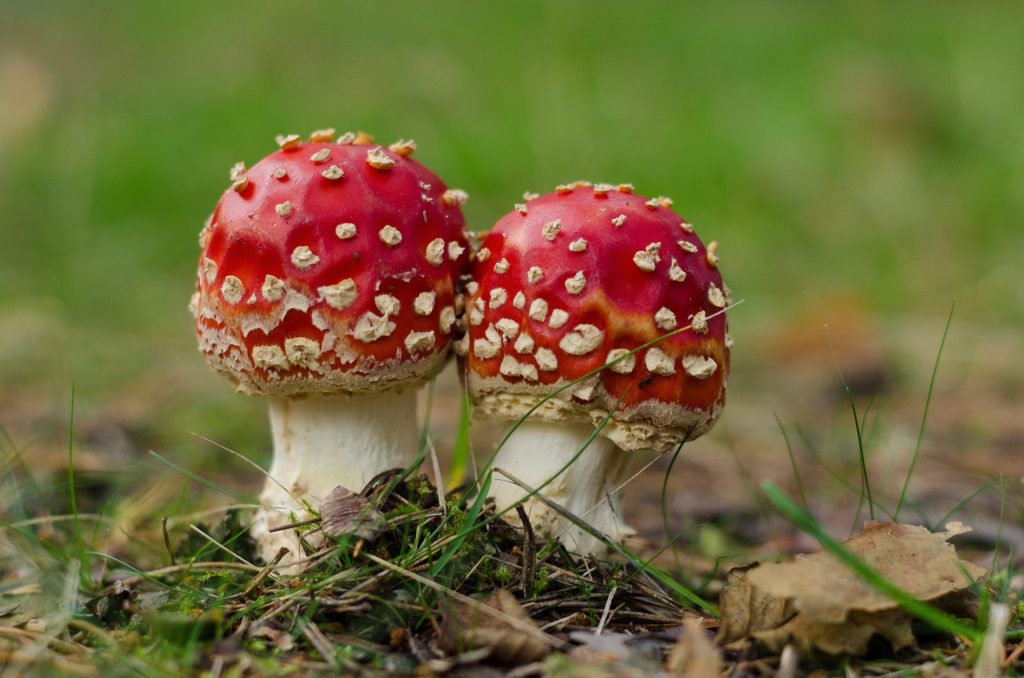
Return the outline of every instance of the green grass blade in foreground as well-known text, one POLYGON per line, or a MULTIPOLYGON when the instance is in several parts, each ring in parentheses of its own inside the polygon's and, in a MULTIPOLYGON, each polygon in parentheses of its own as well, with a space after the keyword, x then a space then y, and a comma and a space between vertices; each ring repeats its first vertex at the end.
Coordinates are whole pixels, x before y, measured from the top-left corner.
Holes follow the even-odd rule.
POLYGON ((67 463, 69 506, 72 515, 76 539, 77 553, 80 565, 79 574, 87 577, 88 567, 88 559, 79 519, 74 468, 74 425, 75 403, 75 387, 73 381, 71 387, 67 441, 68 456, 67 463))
POLYGON ((795 459, 795 455, 786 430, 777 414, 773 413, 775 420, 784 439, 801 503, 805 509, 809 509, 809 505, 807 500, 801 475, 795 459))
POLYGON ((431 576, 437 576, 461 547, 470 534, 480 527, 475 523, 482 510, 487 498, 492 480, 493 472, 487 471, 485 475, 481 489, 467 514, 462 528, 453 542, 431 568, 431 576))
POLYGON ((471 457, 470 425, 472 414, 472 403, 468 392, 468 388, 464 385, 461 392, 460 418, 452 453, 451 466, 449 474, 449 488, 459 487, 464 482, 471 457))
POLYGON ((929 386, 926 397, 924 409, 914 450, 904 483, 893 516, 898 516, 901 509, 904 505, 911 480, 916 467, 927 421, 937 375, 944 348, 953 317, 956 305, 955 300, 951 305, 931 374, 929 386))
POLYGON ((232 497, 243 502, 259 506, 263 506, 260 501, 202 477, 178 465, 151 449, 148 453, 164 464, 180 474, 205 486, 232 497))
POLYGON ((919 600, 889 580, 826 532, 809 513, 804 510, 777 486, 769 481, 762 481, 763 492, 782 515, 803 531, 812 536, 829 552, 876 590, 898 604, 907 612, 935 628, 964 638, 976 644, 981 638, 979 631, 944 613, 928 603, 919 600))

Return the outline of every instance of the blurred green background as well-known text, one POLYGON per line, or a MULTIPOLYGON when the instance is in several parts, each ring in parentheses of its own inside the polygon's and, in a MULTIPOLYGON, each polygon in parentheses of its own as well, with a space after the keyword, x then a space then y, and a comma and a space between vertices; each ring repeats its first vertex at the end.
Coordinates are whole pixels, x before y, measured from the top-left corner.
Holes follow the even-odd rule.
MULTIPOLYGON (((199 228, 228 184, 227 169, 239 159, 251 164, 274 148, 273 135, 329 127, 367 130, 384 142, 410 136, 420 144, 417 158, 472 197, 465 210, 473 229, 486 229, 528 190, 544 192, 574 178, 634 183, 641 194, 670 196, 705 240, 720 240, 723 271, 736 296, 747 301, 731 318, 736 340, 734 398, 741 398, 748 375, 776 369, 757 350, 763 336, 788 323, 806 307, 841 297, 873 318, 903 316, 940 321, 956 297, 959 328, 992 327, 1018 334, 1024 327, 1024 124, 1024 6, 1017 3, 894 3, 412 2, 6 2, 0 3, 0 420, 24 450, 59 448, 73 379, 83 424, 83 449, 103 449, 103 465, 132 463, 149 446, 183 456, 204 448, 186 432, 201 431, 260 458, 266 437, 262 404, 236 395, 207 369, 195 350, 186 304, 192 289, 199 228)), ((929 359, 940 334, 930 332, 929 359)), ((960 347, 973 344, 968 328, 960 347)))

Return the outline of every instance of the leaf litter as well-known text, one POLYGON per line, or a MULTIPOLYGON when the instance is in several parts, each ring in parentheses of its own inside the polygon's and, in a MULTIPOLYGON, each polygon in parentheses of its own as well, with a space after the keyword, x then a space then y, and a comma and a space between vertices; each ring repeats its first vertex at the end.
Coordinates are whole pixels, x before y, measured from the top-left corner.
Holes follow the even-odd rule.
MULTIPOLYGON (((783 563, 755 564, 729 571, 720 600, 722 617, 717 642, 723 646, 752 637, 777 653, 791 642, 802 652, 822 651, 826 654, 864 656, 875 635, 885 639, 895 652, 917 644, 912 627, 913 618, 891 599, 874 589, 831 553, 821 552, 797 555, 783 563)), ((959 558, 949 539, 971 530, 960 523, 948 523, 944 532, 931 533, 924 527, 868 521, 861 532, 844 543, 845 547, 890 581, 917 599, 954 615, 975 616, 978 611, 974 583, 986 575, 985 569, 959 558)))

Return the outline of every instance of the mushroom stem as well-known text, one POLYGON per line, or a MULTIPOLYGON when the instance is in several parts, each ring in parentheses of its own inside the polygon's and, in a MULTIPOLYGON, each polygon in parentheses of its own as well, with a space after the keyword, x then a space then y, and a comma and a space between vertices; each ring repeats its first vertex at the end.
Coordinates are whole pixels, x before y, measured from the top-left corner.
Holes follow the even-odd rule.
MULTIPOLYGON (((600 434, 588 443, 595 427, 587 424, 570 424, 528 420, 521 424, 499 450, 493 467, 505 470, 534 489, 542 488, 539 492, 616 542, 636 533, 623 519, 623 489, 617 489, 651 457, 649 453, 624 451, 600 434), (583 452, 570 464, 583 447, 583 452), (558 473, 568 463, 568 469, 558 473)), ((607 550, 603 543, 534 497, 523 501, 528 492, 496 472, 490 488, 499 512, 522 501, 534 530, 559 539, 573 552, 601 554, 607 550)), ((518 514, 510 512, 504 516, 515 523, 518 514)))
POLYGON ((322 396, 303 398, 273 397, 268 400, 274 452, 273 461, 260 499, 263 506, 257 513, 252 532, 264 560, 270 562, 282 545, 291 551, 281 565, 304 558, 294 530, 270 532, 272 528, 311 518, 301 501, 306 500, 314 509, 339 485, 354 492, 360 492, 372 478, 382 471, 406 466, 415 458, 417 447, 416 389, 407 389, 401 392, 378 392, 349 398, 322 396))

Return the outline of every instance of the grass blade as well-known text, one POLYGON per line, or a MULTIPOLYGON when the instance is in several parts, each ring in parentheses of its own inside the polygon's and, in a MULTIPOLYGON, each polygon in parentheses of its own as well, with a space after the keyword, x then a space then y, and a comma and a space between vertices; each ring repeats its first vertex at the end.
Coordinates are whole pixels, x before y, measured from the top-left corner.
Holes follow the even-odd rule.
POLYGON ((905 478, 897 505, 894 511, 894 516, 898 516, 901 509, 905 502, 910 482, 916 467, 927 421, 937 375, 944 348, 953 317, 956 305, 955 300, 950 308, 931 375, 922 417, 913 455, 905 478))

